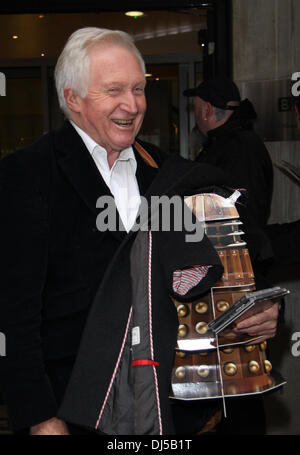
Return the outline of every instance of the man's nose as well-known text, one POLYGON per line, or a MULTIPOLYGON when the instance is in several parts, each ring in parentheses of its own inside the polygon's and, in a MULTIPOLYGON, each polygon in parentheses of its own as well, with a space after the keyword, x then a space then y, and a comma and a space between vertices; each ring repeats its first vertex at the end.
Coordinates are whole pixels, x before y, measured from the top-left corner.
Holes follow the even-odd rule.
POLYGON ((135 94, 131 91, 129 91, 125 93, 121 104, 122 109, 123 109, 132 114, 136 114, 138 111, 138 105, 137 100, 135 94))

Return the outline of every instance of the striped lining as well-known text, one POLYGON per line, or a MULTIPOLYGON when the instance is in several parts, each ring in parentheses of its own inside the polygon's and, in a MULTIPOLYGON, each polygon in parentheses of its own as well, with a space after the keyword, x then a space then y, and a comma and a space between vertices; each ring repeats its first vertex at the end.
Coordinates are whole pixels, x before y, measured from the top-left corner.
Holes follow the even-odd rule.
POLYGON ((190 268, 186 268, 181 270, 175 270, 173 273, 173 291, 182 296, 187 294, 189 290, 198 285, 203 278, 207 276, 208 270, 213 266, 209 266, 197 265, 199 266, 194 266, 190 268))

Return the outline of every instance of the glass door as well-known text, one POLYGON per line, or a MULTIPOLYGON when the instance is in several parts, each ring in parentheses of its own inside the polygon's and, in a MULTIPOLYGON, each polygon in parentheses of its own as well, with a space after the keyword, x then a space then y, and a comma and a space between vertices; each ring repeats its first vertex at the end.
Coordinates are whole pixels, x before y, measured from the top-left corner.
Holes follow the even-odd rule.
POLYGON ((4 68, 0 70, 5 75, 6 81, 6 95, 0 97, 0 158, 14 150, 31 144, 34 140, 41 136, 43 132, 43 104, 41 74, 41 68, 4 68))

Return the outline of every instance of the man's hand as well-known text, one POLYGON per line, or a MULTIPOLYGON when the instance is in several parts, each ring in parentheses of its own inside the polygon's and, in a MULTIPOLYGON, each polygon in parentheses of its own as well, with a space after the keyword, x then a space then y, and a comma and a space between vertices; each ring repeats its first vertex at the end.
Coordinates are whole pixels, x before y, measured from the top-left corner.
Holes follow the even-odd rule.
POLYGON ((258 336, 262 337, 257 341, 261 342, 267 339, 272 338, 275 336, 277 328, 277 323, 279 311, 279 307, 278 303, 274 303, 271 307, 264 311, 248 318, 236 324, 234 332, 239 334, 241 333, 245 333, 253 337, 258 336))
POLYGON ((48 420, 40 423, 40 424, 35 425, 30 428, 30 435, 69 435, 69 433, 66 424, 61 420, 57 418, 52 418, 48 420))

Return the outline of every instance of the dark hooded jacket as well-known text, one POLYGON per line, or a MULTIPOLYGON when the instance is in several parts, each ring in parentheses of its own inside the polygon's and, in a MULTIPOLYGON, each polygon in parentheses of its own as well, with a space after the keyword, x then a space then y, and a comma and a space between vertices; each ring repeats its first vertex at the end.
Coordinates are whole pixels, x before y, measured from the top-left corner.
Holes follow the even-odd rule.
POLYGON ((196 159, 197 163, 206 163, 220 168, 229 174, 234 186, 238 188, 247 190, 247 197, 244 202, 248 210, 261 228, 265 227, 270 214, 273 188, 273 168, 271 160, 267 150, 263 142, 253 129, 253 123, 257 116, 252 104, 249 100, 245 99, 233 113, 225 124, 213 130, 210 130, 207 135, 207 140, 196 159))

